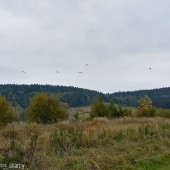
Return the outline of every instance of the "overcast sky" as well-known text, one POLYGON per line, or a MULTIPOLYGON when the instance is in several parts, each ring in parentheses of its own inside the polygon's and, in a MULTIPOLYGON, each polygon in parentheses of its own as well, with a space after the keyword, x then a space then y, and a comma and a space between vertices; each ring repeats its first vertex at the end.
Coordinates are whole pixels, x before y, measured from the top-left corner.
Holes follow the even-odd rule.
POLYGON ((73 86, 101 91, 105 93, 109 92, 126 91, 166 87, 170 86, 170 1, 168 0, 14 0, 0 0, 0 84, 12 83, 21 84, 47 84, 73 86), (77 73, 82 71, 83 74, 77 73))

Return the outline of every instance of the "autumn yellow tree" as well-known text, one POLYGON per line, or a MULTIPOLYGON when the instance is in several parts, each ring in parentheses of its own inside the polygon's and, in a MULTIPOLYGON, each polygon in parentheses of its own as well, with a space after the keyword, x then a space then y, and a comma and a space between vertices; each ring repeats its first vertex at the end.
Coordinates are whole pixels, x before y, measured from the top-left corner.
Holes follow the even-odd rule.
POLYGON ((137 110, 136 115, 139 117, 144 117, 142 116, 147 117, 153 117, 155 114, 155 108, 153 107, 152 100, 147 96, 145 96, 141 98, 139 102, 139 106, 137 110))

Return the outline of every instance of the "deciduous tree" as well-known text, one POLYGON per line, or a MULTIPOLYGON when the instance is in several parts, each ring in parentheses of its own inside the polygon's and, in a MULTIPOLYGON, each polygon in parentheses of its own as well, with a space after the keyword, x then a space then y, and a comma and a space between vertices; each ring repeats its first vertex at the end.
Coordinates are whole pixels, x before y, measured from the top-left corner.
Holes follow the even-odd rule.
POLYGON ((32 99, 28 108, 28 120, 32 122, 43 123, 45 124, 60 121, 58 120, 63 120, 68 118, 68 112, 66 108, 59 102, 59 100, 52 96, 48 95, 44 93, 37 93, 32 99))
POLYGON ((153 117, 155 113, 155 110, 152 104, 152 100, 147 96, 145 96, 141 98, 139 102, 139 107, 138 107, 136 115, 140 117, 144 116, 147 117, 153 117))
POLYGON ((90 116, 93 117, 108 117, 109 116, 109 112, 107 107, 104 103, 102 99, 97 99, 92 105, 92 107, 90 116))
POLYGON ((13 121, 17 119, 17 114, 15 110, 12 106, 6 99, 5 97, 1 96, 0 97, 0 126, 4 126, 13 121))

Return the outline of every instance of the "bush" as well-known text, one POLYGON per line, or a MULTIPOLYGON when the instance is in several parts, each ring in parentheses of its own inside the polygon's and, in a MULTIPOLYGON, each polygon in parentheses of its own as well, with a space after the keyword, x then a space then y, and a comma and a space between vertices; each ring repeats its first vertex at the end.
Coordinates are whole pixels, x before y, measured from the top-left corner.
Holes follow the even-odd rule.
POLYGON ((125 116, 130 116, 132 113, 131 109, 123 108, 119 105, 115 104, 106 104, 100 99, 97 100, 93 103, 91 112, 90 114, 91 118, 98 117, 112 117, 117 118, 125 116))
POLYGON ((132 109, 128 108, 123 108, 123 114, 124 112, 123 116, 132 116, 132 109))
POLYGON ((28 108, 28 120, 32 122, 43 123, 45 124, 59 121, 60 120, 64 120, 68 118, 68 112, 64 106, 55 98, 46 94, 40 93, 38 94, 36 94, 32 99, 28 108))
POLYGON ((104 103, 102 99, 99 99, 95 101, 92 105, 92 107, 90 115, 92 118, 95 117, 108 117, 109 116, 109 112, 107 107, 104 103))
POLYGON ((123 117, 124 116, 124 112, 122 107, 118 105, 114 104, 109 104, 111 105, 108 105, 109 114, 111 117, 120 118, 118 117, 123 117))
POLYGON ((12 122, 13 121, 17 119, 17 114, 13 107, 11 105, 6 99, 5 97, 1 96, 0 97, 0 127, 7 125, 7 124, 12 122))
POLYGON ((139 102, 139 107, 137 108, 136 115, 138 117, 154 117, 155 115, 156 110, 155 109, 152 104, 152 100, 147 96, 145 96, 141 98, 139 102))

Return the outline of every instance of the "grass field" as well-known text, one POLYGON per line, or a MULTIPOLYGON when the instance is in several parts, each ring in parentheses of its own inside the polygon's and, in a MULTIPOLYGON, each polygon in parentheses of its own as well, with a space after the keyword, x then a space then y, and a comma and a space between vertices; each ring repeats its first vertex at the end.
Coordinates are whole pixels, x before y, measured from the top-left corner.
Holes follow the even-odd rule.
POLYGON ((166 170, 170 169, 170 119, 158 118, 125 118, 117 119, 95 118, 96 119, 85 121, 67 121, 56 124, 48 125, 26 124, 9 125, 3 129, 0 130, 0 163, 3 164, 18 163, 25 165, 24 169, 37 170, 69 170, 73 169, 78 170, 112 170, 123 169, 128 170, 161 169, 166 170))
POLYGON ((168 155, 160 156, 156 156, 150 159, 142 160, 131 169, 135 169, 133 170, 137 169, 142 170, 142 169, 153 170, 151 169, 156 170, 169 170, 170 168, 170 154, 166 154, 168 155))

